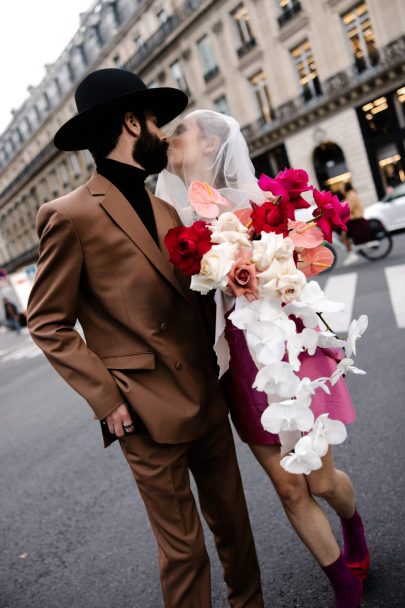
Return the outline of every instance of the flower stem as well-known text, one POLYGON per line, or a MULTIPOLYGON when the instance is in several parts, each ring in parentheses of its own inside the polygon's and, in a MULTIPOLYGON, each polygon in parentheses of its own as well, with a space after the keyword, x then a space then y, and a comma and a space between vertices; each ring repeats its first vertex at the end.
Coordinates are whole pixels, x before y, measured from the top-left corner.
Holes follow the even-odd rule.
POLYGON ((330 331, 336 338, 340 339, 339 337, 332 329, 329 325, 324 319, 322 315, 322 313, 316 312, 317 315, 321 320, 329 332, 330 331))

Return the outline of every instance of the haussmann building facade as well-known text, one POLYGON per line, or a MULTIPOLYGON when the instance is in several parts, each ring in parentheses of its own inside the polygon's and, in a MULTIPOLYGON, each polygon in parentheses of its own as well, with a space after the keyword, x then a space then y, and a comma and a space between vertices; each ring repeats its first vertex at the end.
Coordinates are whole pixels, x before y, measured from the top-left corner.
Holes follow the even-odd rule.
POLYGON ((286 166, 306 169, 316 186, 336 190, 349 178, 367 205, 384 195, 389 185, 405 180, 405 5, 403 0, 245 0, 210 1, 206 0, 97 0, 80 18, 80 27, 60 57, 47 66, 44 80, 30 89, 26 101, 14 111, 9 126, 0 137, 0 267, 12 271, 36 260, 38 243, 34 227, 36 213, 40 205, 69 191, 83 183, 95 168, 88 151, 68 153, 55 150, 52 141, 55 131, 75 113, 74 89, 87 72, 104 67, 123 67, 139 74, 148 86, 178 86, 190 96, 189 109, 208 108, 233 115, 241 124, 257 171, 274 175, 286 166))

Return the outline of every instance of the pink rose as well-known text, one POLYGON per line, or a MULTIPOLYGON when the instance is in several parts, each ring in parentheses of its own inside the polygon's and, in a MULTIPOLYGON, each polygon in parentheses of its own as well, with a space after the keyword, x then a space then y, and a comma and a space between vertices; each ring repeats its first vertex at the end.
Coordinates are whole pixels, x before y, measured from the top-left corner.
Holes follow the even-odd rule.
POLYGON ((329 191, 319 191, 314 188, 313 191, 314 199, 317 206, 313 212, 314 220, 322 231, 326 240, 330 242, 332 241, 332 228, 340 228, 346 232, 347 228, 346 224, 350 216, 350 207, 346 201, 341 202, 336 195, 329 191))
POLYGON ((280 197, 282 202, 287 205, 288 211, 288 218, 294 220, 295 218, 295 209, 306 208, 310 207, 310 204, 302 198, 301 194, 306 191, 312 190, 312 186, 308 184, 309 177, 305 170, 299 169, 285 169, 284 171, 280 171, 278 175, 273 179, 265 174, 261 174, 258 184, 263 191, 270 192, 276 197, 280 197))
POLYGON ((251 256, 252 252, 251 248, 241 247, 237 254, 236 261, 227 276, 228 278, 228 286, 236 297, 243 295, 250 301, 257 299, 258 295, 258 285, 256 275, 257 270, 255 265, 252 261, 251 256))

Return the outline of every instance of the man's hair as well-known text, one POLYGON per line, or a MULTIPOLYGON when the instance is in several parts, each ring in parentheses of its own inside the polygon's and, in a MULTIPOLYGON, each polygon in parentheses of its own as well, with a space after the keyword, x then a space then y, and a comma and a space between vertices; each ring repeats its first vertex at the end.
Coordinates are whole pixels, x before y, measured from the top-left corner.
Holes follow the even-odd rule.
POLYGON ((88 148, 95 161, 96 165, 110 154, 117 144, 123 128, 125 115, 128 111, 132 111, 141 124, 141 129, 147 128, 144 113, 139 111, 135 112, 132 110, 128 109, 126 110, 119 110, 100 117, 96 128, 93 124, 91 139, 88 148), (101 123, 101 128, 98 127, 101 123))

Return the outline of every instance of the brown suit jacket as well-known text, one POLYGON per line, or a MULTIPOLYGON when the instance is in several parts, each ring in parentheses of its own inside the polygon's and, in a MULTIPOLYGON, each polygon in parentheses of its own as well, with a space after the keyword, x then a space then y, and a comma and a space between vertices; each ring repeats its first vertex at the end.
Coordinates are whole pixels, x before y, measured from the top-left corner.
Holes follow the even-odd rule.
MULTIPOLYGON (((125 400, 142 419, 153 439, 162 443, 184 443, 198 438, 223 421, 226 415, 226 404, 217 380, 212 357, 212 348, 202 316, 198 297, 188 289, 187 281, 169 263, 163 240, 168 230, 181 223, 173 207, 149 193, 161 244, 159 248, 127 200, 111 182, 97 173, 84 185, 63 197, 43 205, 38 212, 37 231, 40 238, 38 269, 28 305, 28 324, 32 337, 61 376, 90 404, 98 419, 102 420, 125 400), (77 318, 84 329, 85 342, 74 328, 77 318)), ((105 446, 113 440, 104 427, 105 446)))

